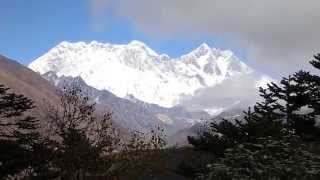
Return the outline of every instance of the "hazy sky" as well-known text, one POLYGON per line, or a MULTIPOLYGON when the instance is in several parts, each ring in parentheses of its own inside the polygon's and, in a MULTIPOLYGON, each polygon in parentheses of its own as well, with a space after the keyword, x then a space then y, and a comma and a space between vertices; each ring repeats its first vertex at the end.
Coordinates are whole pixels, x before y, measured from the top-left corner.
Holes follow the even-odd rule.
POLYGON ((320 51, 320 0, 243 0, 239 1, 233 0, 0 0, 0 54, 16 59, 25 64, 38 57, 63 40, 72 41, 88 41, 95 40, 103 42, 120 43, 126 43, 134 39, 141 40, 160 53, 166 53, 173 57, 186 53, 196 47, 202 42, 207 42, 210 46, 223 49, 231 49, 247 63, 257 69, 276 77, 306 67, 313 54, 320 51))

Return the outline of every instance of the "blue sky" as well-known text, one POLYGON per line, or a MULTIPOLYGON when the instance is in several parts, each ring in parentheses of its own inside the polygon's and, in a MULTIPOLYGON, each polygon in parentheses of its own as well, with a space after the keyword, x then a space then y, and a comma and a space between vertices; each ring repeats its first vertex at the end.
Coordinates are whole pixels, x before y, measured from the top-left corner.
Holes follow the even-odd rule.
POLYGON ((36 58, 40 56, 62 41, 90 41, 95 40, 100 42, 119 43, 127 43, 133 40, 139 40, 144 42, 153 49, 160 53, 165 53, 172 57, 176 57, 188 52, 195 48, 204 42, 213 47, 224 49, 232 49, 240 57, 245 58, 245 53, 243 49, 235 48, 226 40, 219 38, 212 38, 212 36, 206 36, 203 34, 195 34, 191 36, 177 36, 163 39, 151 37, 139 31, 133 26, 131 22, 115 14, 113 10, 112 6, 105 10, 101 20, 103 25, 99 30, 93 26, 94 22, 90 10, 90 0, 0 0, 0 54, 19 61, 20 63, 27 64, 36 58))

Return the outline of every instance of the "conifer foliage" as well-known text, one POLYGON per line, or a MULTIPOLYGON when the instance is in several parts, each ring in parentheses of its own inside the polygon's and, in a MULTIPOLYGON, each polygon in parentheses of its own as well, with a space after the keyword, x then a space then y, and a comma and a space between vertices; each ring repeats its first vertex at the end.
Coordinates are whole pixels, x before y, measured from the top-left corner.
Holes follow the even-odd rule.
POLYGON ((320 156, 317 154, 310 151, 307 146, 300 138, 293 135, 288 135, 280 139, 276 140, 270 137, 257 138, 255 143, 246 142, 238 144, 235 147, 227 149, 224 153, 224 155, 218 158, 213 162, 206 165, 207 171, 210 173, 199 175, 198 179, 214 180, 215 179, 291 179, 316 179, 320 177, 320 156))
MULTIPOLYGON (((259 90, 262 101, 258 102, 251 108, 244 112, 244 118, 233 122, 226 122, 227 120, 218 123, 212 122, 208 130, 198 137, 189 137, 189 143, 193 145, 196 149, 211 152, 217 156, 211 163, 202 166, 208 170, 204 174, 202 170, 198 175, 198 179, 318 179, 320 176, 319 165, 320 155, 319 149, 320 145, 320 129, 316 123, 319 119, 320 115, 320 77, 316 74, 301 70, 293 74, 282 78, 279 83, 271 82, 264 88, 260 88, 259 90), (225 142, 236 142, 226 144, 225 142), (233 124, 227 126, 224 124, 233 124)), ((310 64, 320 71, 320 54, 316 54, 310 64)))
POLYGON ((40 147, 42 141, 39 134, 37 130, 38 126, 38 120, 27 114, 35 107, 32 100, 22 95, 20 95, 10 92, 9 88, 8 88, 0 84, 0 178, 3 178, 9 175, 13 175, 21 172, 31 168, 36 169, 41 164, 37 160, 34 155, 37 150, 37 147, 40 147))

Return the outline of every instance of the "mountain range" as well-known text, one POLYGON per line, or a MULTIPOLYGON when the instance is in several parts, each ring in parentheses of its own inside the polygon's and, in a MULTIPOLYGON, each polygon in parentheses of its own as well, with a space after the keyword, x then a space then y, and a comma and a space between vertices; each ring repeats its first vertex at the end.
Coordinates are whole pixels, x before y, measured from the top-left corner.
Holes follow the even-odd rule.
POLYGON ((218 120, 224 117, 237 117, 241 112, 238 107, 228 105, 233 105, 240 101, 236 95, 232 101, 228 101, 227 106, 215 106, 211 108, 196 107, 191 103, 184 103, 197 96, 201 92, 220 86, 224 87, 213 95, 223 99, 231 82, 239 82, 243 77, 251 79, 246 85, 255 89, 269 81, 269 77, 255 71, 239 59, 230 51, 223 51, 212 48, 204 44, 187 54, 177 58, 171 58, 165 54, 158 54, 142 42, 136 41, 122 45, 101 43, 94 41, 89 43, 79 42, 74 43, 62 42, 45 54, 35 60, 28 66, 30 69, 14 61, 4 57, 0 56, 0 81, 14 91, 25 94, 35 100, 39 106, 45 101, 55 104, 59 103, 59 94, 64 87, 74 84, 80 86, 97 105, 98 112, 112 111, 117 125, 122 129, 146 131, 159 125, 165 129, 171 144, 185 142, 186 135, 193 135, 207 120, 215 118, 218 120), (228 86, 221 86, 227 83, 228 86))
POLYGON ((118 97, 106 90, 98 90, 88 85, 79 77, 67 77, 63 76, 59 77, 54 73, 51 72, 41 75, 20 64, 17 62, 3 56, 0 56, 0 84, 10 87, 11 91, 21 94, 23 94, 35 101, 36 108, 33 114, 42 119, 41 120, 43 127, 46 127, 47 123, 45 119, 45 114, 44 110, 50 106, 54 106, 59 105, 59 97, 63 88, 75 84, 79 85, 86 94, 94 101, 98 99, 96 107, 98 113, 102 113, 110 111, 113 113, 114 123, 124 133, 136 130, 143 131, 148 131, 159 125, 164 128, 167 135, 170 136, 177 132, 178 130, 192 127, 195 124, 202 120, 210 118, 210 115, 202 111, 188 111, 181 107, 167 108, 159 106, 155 104, 150 104, 134 99, 130 100, 118 97))
POLYGON ((62 76, 58 77, 54 72, 48 72, 42 76, 54 85, 60 89, 67 88, 70 86, 75 86, 80 87, 83 92, 93 101, 96 103, 96 110, 101 113, 106 112, 113 112, 113 117, 117 124, 130 130, 137 130, 146 132, 151 129, 155 128, 159 125, 165 129, 165 133, 169 136, 175 133, 179 130, 189 128, 196 124, 201 122, 201 120, 207 120, 212 117, 204 111, 189 111, 182 107, 177 106, 172 108, 167 108, 159 106, 160 105, 146 103, 136 99, 129 100, 115 96, 114 94, 106 90, 98 90, 86 84, 81 77, 70 77, 62 76))
MULTIPOLYGON (((137 99, 141 101, 169 108, 179 105, 184 105, 185 100, 195 95, 200 90, 212 87, 227 81, 241 77, 248 77, 252 78, 251 82, 245 86, 258 87, 266 83, 270 78, 255 71, 239 59, 235 54, 228 50, 224 51, 212 48, 210 48, 207 44, 203 44, 191 52, 178 58, 171 58, 165 54, 158 54, 142 42, 136 41, 121 45, 115 44, 106 44, 93 41, 89 43, 81 42, 72 43, 64 41, 31 63, 28 67, 37 72, 44 74, 48 72, 53 72, 60 76, 81 77, 88 85, 99 90, 106 90, 121 98, 132 99, 137 99)), ((199 108, 202 110, 207 110, 211 112, 222 107, 199 108)), ((186 104, 188 109, 200 109, 186 104)), ((220 95, 224 95, 222 91, 220 95)))

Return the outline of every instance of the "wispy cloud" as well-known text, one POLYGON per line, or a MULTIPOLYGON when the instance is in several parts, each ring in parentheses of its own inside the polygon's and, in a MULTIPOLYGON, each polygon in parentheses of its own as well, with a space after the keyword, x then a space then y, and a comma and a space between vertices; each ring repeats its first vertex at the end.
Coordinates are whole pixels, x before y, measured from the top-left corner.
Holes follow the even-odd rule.
POLYGON ((229 0, 137 0, 118 0, 119 4, 118 9, 118 13, 124 17, 128 18, 138 29, 152 36, 173 36, 180 35, 184 33, 187 37, 193 34, 207 34, 213 37, 225 37, 247 49, 249 57, 252 63, 264 69, 266 65, 276 73, 280 74, 302 68, 312 56, 314 52, 320 51, 319 41, 320 43, 320 13, 319 9, 320 5, 320 0, 307 0, 303 1, 295 0, 243 0, 239 1, 229 0))
POLYGON ((107 23, 106 16, 107 11, 110 6, 111 2, 111 0, 89 0, 90 9, 91 23, 93 30, 98 32, 104 30, 105 27, 107 23))

